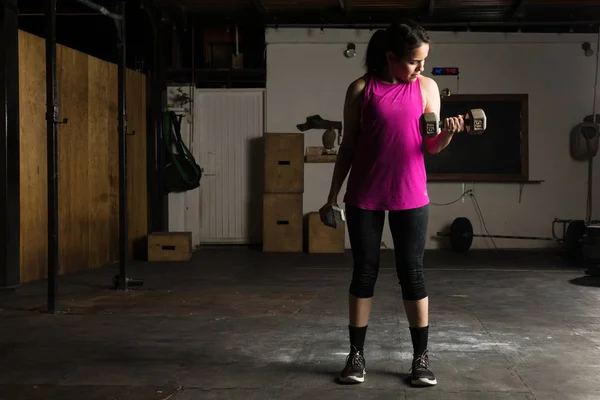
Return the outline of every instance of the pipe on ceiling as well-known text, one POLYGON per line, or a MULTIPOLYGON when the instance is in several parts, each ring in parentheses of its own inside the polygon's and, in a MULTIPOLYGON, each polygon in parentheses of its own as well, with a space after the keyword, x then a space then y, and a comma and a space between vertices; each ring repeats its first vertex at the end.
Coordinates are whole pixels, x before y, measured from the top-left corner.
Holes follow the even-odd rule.
MULTIPOLYGON (((420 23, 424 28, 433 27, 462 27, 466 28, 481 27, 510 27, 545 26, 587 26, 591 27, 600 25, 600 21, 594 21, 588 20, 586 21, 496 21, 464 22, 433 22, 429 23, 425 22, 420 23)), ((359 28, 370 29, 387 28, 390 24, 376 23, 334 23, 330 24, 298 23, 267 23, 265 27, 274 28, 359 28)))

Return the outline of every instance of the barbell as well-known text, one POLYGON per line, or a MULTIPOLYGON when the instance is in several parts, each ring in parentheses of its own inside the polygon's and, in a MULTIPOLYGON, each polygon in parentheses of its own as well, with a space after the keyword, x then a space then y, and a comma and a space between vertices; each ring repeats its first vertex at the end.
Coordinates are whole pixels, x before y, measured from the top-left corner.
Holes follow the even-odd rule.
MULTIPOLYGON (((509 239, 532 240, 545 240, 556 241, 563 244, 569 257, 573 259, 578 259, 581 251, 581 244, 586 228, 584 221, 580 220, 574 220, 570 221, 563 238, 561 239, 554 237, 521 236, 511 235, 494 235, 474 234, 471 221, 465 217, 458 217, 452 222, 449 233, 437 232, 437 236, 442 237, 449 237, 452 249, 458 252, 466 252, 470 249, 474 237, 502 238, 509 239)), ((555 222, 562 222, 555 219, 555 222)))

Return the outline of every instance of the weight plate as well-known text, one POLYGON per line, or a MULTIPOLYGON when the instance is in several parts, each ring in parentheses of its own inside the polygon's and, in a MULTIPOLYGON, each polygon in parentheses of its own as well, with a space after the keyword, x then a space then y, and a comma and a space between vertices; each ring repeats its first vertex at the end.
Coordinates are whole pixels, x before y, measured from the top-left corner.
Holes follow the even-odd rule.
POLYGON ((567 255, 571 260, 578 262, 582 262, 583 257, 582 250, 582 239, 586 231, 586 226, 584 220, 574 220, 568 224, 564 239, 564 244, 567 255))
POLYGON ((451 226, 450 233, 450 241, 452 248, 456 251, 461 252, 465 252, 469 250, 472 244, 473 238, 473 228, 471 223, 469 219, 465 217, 457 217, 453 222, 451 226))

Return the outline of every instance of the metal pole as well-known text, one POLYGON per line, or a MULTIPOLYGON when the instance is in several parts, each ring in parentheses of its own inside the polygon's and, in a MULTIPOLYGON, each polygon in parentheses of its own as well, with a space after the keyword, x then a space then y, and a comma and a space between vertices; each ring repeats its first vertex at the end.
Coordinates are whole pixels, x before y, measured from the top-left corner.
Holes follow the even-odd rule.
POLYGON ((55 313, 58 307, 58 277, 59 273, 58 254, 58 204, 57 137, 57 125, 58 109, 56 67, 56 6, 57 0, 47 0, 46 60, 46 83, 47 111, 46 115, 47 127, 47 143, 48 217, 48 295, 47 301, 49 313, 55 313))
MULTIPOLYGON (((592 155, 591 151, 589 152, 588 169, 587 196, 586 217, 586 227, 591 224, 593 208, 593 163, 595 155, 592 155)), ((598 93, 597 86, 598 88, 598 69, 600 61, 600 29, 599 27, 596 43, 596 53, 595 76, 593 104, 592 118, 593 122, 597 124, 596 107, 596 101, 598 93)), ((590 143, 588 140, 588 149, 590 149, 590 143)))
POLYGON ((5 0, 0 7, 0 108, 1 112, 0 117, 0 166, 0 292, 4 289, 12 290, 20 285, 21 273, 20 250, 21 246, 20 233, 20 214, 21 210, 20 201, 21 192, 20 187, 20 154, 19 149, 21 140, 20 135, 19 82, 19 51, 18 6, 17 0, 5 0))
MULTIPOLYGON (((85 16, 101 16, 102 18, 106 17, 103 14, 99 13, 56 13, 56 16, 64 16, 73 17, 78 16, 76 17, 85 16)), ((17 15, 20 17, 44 17, 47 15, 44 13, 22 13, 17 15)))
POLYGON ((474 234, 471 236, 476 237, 480 237, 499 238, 512 239, 533 240, 545 240, 552 241, 556 240, 555 238, 547 237, 522 236, 502 235, 496 235, 474 234))
POLYGON ((95 10, 102 14, 103 14, 112 18, 115 20, 119 20, 124 19, 124 13, 116 14, 109 11, 104 7, 97 4, 89 0, 75 0, 89 7, 90 8, 95 10))
POLYGON ((117 1, 117 13, 112 13, 105 8, 89 0, 75 0, 113 19, 116 26, 118 37, 118 108, 119 112, 118 121, 119 173, 119 271, 119 277, 117 286, 118 290, 126 291, 128 287, 127 269, 128 253, 128 215, 126 149, 126 136, 128 135, 126 101, 126 75, 127 71, 126 66, 126 5, 124 0, 117 1))
POLYGON ((126 85, 126 33, 125 2, 121 0, 117 3, 117 9, 122 18, 116 21, 119 38, 118 47, 119 52, 118 57, 118 98, 119 120, 119 138, 118 142, 119 150, 119 232, 120 258, 119 290, 127 291, 127 272, 128 250, 128 200, 127 196, 126 139, 127 134, 126 85))
POLYGON ((128 287, 127 269, 128 253, 128 213, 127 180, 126 136, 128 135, 126 100, 126 61, 126 5, 124 0, 117 1, 117 13, 112 13, 105 8, 89 0, 75 0, 113 19, 116 26, 118 37, 118 108, 119 112, 118 121, 119 173, 119 259, 120 263, 119 274, 117 289, 126 291, 128 287))
POLYGON ((156 208, 154 213, 157 224, 153 226, 153 230, 168 230, 168 196, 165 192, 164 187, 165 177, 164 170, 164 166, 166 162, 166 151, 163 144, 163 127, 162 108, 163 96, 166 92, 165 84, 166 78, 166 68, 165 43, 166 31, 165 24, 161 22, 159 17, 157 24, 157 39, 155 57, 155 71, 156 77, 153 95, 155 99, 155 114, 156 118, 154 143, 156 149, 157 169, 155 169, 156 183, 155 187, 156 193, 156 208))

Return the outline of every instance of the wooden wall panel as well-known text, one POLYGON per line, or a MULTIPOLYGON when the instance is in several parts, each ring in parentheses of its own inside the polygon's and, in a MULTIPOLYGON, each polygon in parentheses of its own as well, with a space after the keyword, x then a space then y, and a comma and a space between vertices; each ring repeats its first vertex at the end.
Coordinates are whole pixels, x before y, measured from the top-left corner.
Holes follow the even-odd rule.
POLYGON ((59 263, 61 271, 65 273, 73 272, 87 267, 90 256, 89 241, 90 234, 89 195, 89 182, 88 172, 90 157, 89 147, 90 127, 88 113, 88 55, 63 46, 58 46, 57 51, 57 77, 59 108, 62 116, 69 119, 68 123, 58 125, 58 191, 59 227, 58 231, 59 245, 59 263))
MULTIPOLYGON (((58 44, 57 49, 57 72, 60 118, 69 118, 68 124, 58 125, 59 233, 59 261, 61 274, 97 267, 118 261, 119 254, 118 137, 118 114, 117 69, 114 65, 58 44)), ((46 277, 47 267, 47 211, 45 59, 44 39, 20 31, 21 147, 22 164, 21 181, 22 200, 21 229, 21 282, 25 283, 46 277)), ((145 75, 128 69, 127 81, 129 130, 136 130, 136 135, 127 137, 128 159, 129 246, 131 257, 137 243, 144 243, 147 233, 146 138, 146 110, 145 75)))
POLYGON ((84 186, 88 187, 89 203, 89 226, 88 247, 94 250, 89 253, 89 265, 100 265, 108 260, 116 259, 111 253, 112 241, 111 225, 113 218, 111 204, 111 194, 110 153, 114 153, 114 143, 109 137, 117 135, 118 121, 114 118, 117 108, 116 89, 113 89, 112 84, 116 79, 117 67, 113 65, 92 57, 88 57, 88 105, 89 137, 87 151, 89 155, 88 180, 84 186))
POLYGON ((28 33, 20 31, 19 36, 20 143, 20 151, 21 169, 20 174, 21 206, 20 225, 21 281, 23 282, 46 277, 47 267, 47 245, 48 241, 47 228, 47 165, 46 122, 45 118, 46 108, 46 92, 45 49, 44 41, 28 33))

